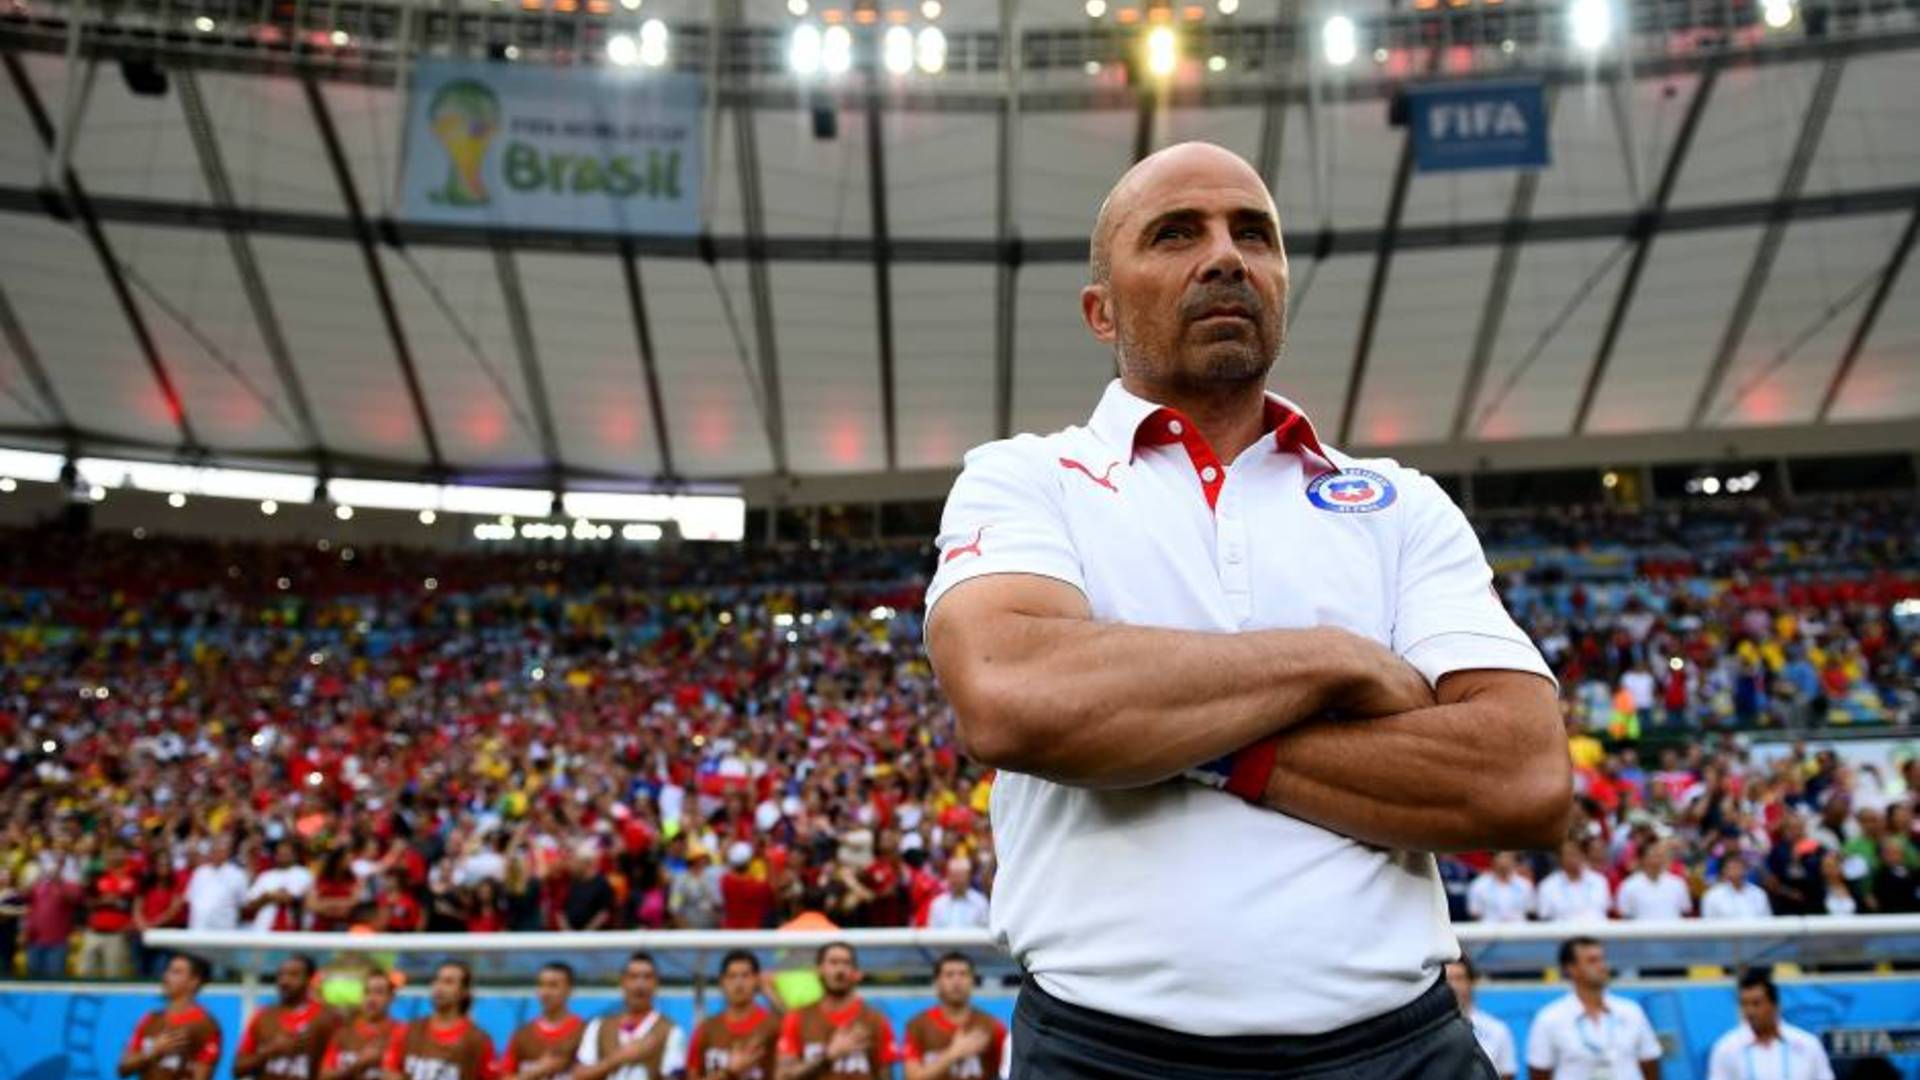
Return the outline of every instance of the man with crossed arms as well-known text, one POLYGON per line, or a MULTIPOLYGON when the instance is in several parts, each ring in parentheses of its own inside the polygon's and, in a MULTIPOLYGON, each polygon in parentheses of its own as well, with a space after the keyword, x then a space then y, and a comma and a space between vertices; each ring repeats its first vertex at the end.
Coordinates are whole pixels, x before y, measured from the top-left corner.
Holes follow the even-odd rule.
POLYGON ((1386 459, 1357 459, 1323 444, 1300 408, 1264 388, 1283 343, 1288 269, 1274 204, 1258 174, 1236 155, 1207 144, 1182 144, 1146 158, 1123 177, 1102 206, 1080 311, 1094 338, 1113 349, 1119 372, 1086 425, 975 448, 946 502, 929 605, 928 645, 968 754, 1002 771, 991 796, 999 859, 990 925, 1028 972, 1013 1022, 1014 1078, 1270 1078, 1349 1064, 1380 1080, 1492 1075, 1439 974, 1459 954, 1431 851, 1549 848, 1563 836, 1571 801, 1570 768, 1553 682, 1539 654, 1498 603, 1476 536, 1433 481, 1386 459))

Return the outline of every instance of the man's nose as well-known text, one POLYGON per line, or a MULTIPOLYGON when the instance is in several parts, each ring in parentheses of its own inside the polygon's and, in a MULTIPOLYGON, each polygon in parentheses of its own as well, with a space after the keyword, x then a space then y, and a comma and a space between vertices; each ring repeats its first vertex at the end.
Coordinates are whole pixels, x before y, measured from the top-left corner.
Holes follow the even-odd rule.
POLYGON ((1247 275, 1247 267, 1244 258, 1227 230, 1221 229, 1210 234, 1210 242, 1200 274, 1200 281, 1210 283, 1224 281, 1236 283, 1243 282, 1247 275))

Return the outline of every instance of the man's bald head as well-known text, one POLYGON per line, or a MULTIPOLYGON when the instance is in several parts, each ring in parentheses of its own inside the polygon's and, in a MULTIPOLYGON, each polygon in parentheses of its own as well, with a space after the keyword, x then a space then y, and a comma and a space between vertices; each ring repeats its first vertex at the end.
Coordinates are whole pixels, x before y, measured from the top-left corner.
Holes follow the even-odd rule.
POLYGON ((1143 193, 1199 176, 1227 182, 1246 182, 1257 188, 1277 220, 1277 214, 1264 182, 1252 165, 1235 153, 1217 145, 1203 142, 1186 142, 1165 148, 1142 159, 1127 170, 1110 190, 1101 205, 1091 239, 1089 268, 1091 279, 1096 284, 1106 282, 1110 275, 1114 231, 1136 205, 1143 193))

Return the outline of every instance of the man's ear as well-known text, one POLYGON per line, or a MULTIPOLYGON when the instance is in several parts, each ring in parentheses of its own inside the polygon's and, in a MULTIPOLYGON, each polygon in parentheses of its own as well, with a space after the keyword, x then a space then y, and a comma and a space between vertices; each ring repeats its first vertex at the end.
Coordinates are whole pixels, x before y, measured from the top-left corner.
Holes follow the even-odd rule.
POLYGON ((1105 344, 1114 344, 1117 337, 1117 328, 1113 314, 1109 287, 1105 284, 1092 284, 1084 287, 1080 296, 1083 318, 1096 339, 1105 344))

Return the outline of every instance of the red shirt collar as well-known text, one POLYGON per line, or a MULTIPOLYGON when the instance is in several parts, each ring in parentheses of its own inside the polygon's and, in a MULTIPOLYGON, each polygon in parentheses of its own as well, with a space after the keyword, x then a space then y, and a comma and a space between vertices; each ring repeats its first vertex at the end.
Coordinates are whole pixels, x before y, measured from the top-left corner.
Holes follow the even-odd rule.
POLYGON ((762 1024, 767 1019, 767 1012, 762 1008, 756 1007, 744 1020, 736 1022, 723 1016, 723 1023, 729 1032, 737 1036, 746 1035, 762 1024))
POLYGON ((550 1024, 543 1018, 535 1018, 534 1023, 535 1030, 545 1037, 549 1038, 569 1033, 583 1022, 580 1017, 569 1013, 559 1024, 550 1024))
POLYGON ((829 1012, 822 1005, 822 1013, 829 1024, 836 1028, 843 1027, 858 1017, 863 1011, 865 1006, 863 1001, 856 996, 845 1008, 838 1012, 829 1012))
POLYGON ((454 1043, 464 1036, 471 1025, 470 1017, 462 1017, 453 1024, 444 1028, 438 1027, 430 1016, 424 1019, 425 1032, 429 1038, 444 1045, 454 1043))
MULTIPOLYGON (((1166 445, 1201 438, 1191 422, 1177 410, 1135 396, 1116 379, 1110 383, 1088 425, 1093 431, 1115 448, 1127 450, 1130 460, 1140 446, 1166 445), (1170 425, 1177 421, 1182 426, 1177 435, 1170 425)), ((1324 450, 1310 419, 1295 403, 1269 391, 1264 400, 1263 428, 1272 434, 1274 449, 1279 452, 1309 452, 1337 472, 1339 467, 1324 450)))

